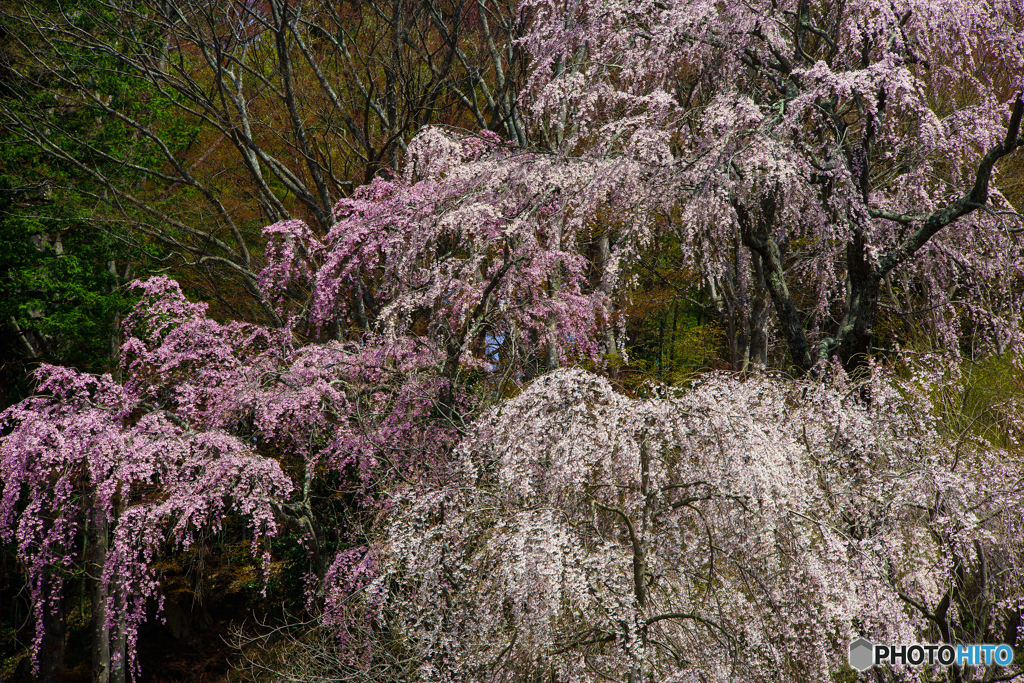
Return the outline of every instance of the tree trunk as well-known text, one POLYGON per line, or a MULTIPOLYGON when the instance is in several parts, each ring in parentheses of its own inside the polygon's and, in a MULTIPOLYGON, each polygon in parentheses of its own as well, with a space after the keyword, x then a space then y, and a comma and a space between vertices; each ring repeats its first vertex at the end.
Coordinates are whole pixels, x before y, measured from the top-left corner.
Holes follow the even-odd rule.
POLYGON ((754 219, 743 205, 737 202, 733 204, 741 228, 743 244, 752 250, 760 259, 766 287, 775 306, 779 327, 788 345, 793 363, 802 374, 810 371, 814 364, 806 338, 802 320, 789 292, 779 247, 771 233, 776 207, 776 199, 772 192, 762 199, 759 214, 755 217, 758 225, 754 226, 754 219))
MULTIPOLYGON (((612 283, 616 277, 605 277, 612 262, 611 245, 611 240, 607 230, 599 237, 597 245, 597 276, 599 280, 596 284, 600 291, 608 297, 610 303, 612 299, 612 283)), ((618 355, 618 348, 616 344, 613 315, 613 310, 610 305, 608 315, 603 332, 604 351, 606 358, 605 362, 607 370, 613 379, 618 379, 619 375, 618 363, 613 361, 613 357, 618 355)))
POLYGON ((768 328, 771 298, 766 285, 762 263, 760 256, 755 251, 752 255, 755 277, 753 289, 754 293, 752 298, 746 327, 748 328, 748 343, 744 360, 743 371, 767 368, 768 328))
POLYGON ((877 313, 881 281, 881 275, 870 265, 865 243, 859 235, 847 246, 847 265, 848 269, 846 310, 836 338, 837 354, 848 374, 853 374, 867 364, 874 323, 877 313))
POLYGON ((126 683, 127 675, 126 622, 124 614, 124 601, 122 595, 117 595, 115 604, 118 616, 110 634, 110 674, 109 683, 126 683))
MULTIPOLYGON (((558 368, 559 364, 558 325, 557 317, 553 312, 549 314, 547 324, 547 336, 545 354, 545 371, 549 372, 558 368)), ((557 268, 552 270, 549 277, 548 288, 549 295, 552 301, 563 285, 557 268)), ((556 229, 552 239, 552 247, 556 250, 562 250, 562 223, 563 218, 555 223, 556 229)))
POLYGON ((44 631, 41 641, 38 658, 39 670, 39 682, 44 683, 56 683, 62 680, 65 666, 66 633, 65 602, 62 590, 59 595, 54 594, 59 590, 49 574, 44 578, 42 626, 44 631))
POLYGON ((109 522, 100 516, 88 528, 88 549, 86 557, 86 572, 90 579, 90 593, 92 605, 91 624, 91 639, 92 683, 125 683, 127 671, 124 608, 119 596, 114 596, 114 612, 120 615, 111 626, 107 608, 111 597, 109 589, 102 580, 105 567, 109 538, 109 522))
POLYGON ((109 633, 106 623, 107 592, 102 581, 106 558, 108 539, 108 525, 106 519, 99 519, 89 526, 88 533, 88 545, 85 559, 86 565, 86 573, 89 578, 92 613, 91 618, 91 639, 92 683, 110 683, 110 648, 109 633))

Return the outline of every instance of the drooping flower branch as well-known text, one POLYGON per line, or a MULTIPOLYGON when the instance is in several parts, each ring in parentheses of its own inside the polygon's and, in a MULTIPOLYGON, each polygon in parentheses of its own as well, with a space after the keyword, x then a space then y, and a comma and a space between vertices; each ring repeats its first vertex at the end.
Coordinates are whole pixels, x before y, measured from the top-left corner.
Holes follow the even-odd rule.
POLYGON ((837 367, 829 384, 709 375, 691 390, 638 401, 616 394, 605 380, 578 370, 557 371, 534 382, 528 390, 482 417, 471 437, 460 443, 461 470, 445 487, 405 489, 377 552, 380 576, 366 592, 383 624, 418 655, 423 680, 589 680, 597 674, 616 680, 827 680, 841 667, 849 640, 863 634, 883 642, 918 642, 940 623, 938 640, 969 638, 998 642, 1015 622, 1024 585, 1018 515, 1003 516, 1022 501, 1020 465, 996 451, 952 453, 938 433, 927 400, 914 383, 879 371, 870 379, 871 406, 858 399, 864 385, 850 385, 837 367), (977 585, 978 577, 997 563, 1003 571, 997 584, 977 585), (940 614, 940 605, 952 601, 960 611, 940 614))

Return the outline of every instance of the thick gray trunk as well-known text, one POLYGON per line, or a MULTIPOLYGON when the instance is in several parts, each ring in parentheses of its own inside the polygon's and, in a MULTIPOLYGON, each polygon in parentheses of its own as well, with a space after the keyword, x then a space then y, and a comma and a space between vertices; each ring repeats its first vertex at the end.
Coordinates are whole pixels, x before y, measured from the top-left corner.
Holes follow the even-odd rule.
POLYGON ((102 579, 105 567, 109 536, 109 526, 106 520, 95 520, 88 530, 88 546, 85 560, 90 583, 90 592, 92 611, 90 628, 92 641, 91 645, 92 683, 126 683, 126 656, 125 623, 123 615, 123 603, 118 596, 114 596, 114 611, 119 615, 112 626, 108 626, 108 606, 110 594, 102 579))
POLYGON ((752 255, 752 260, 754 267, 754 283, 749 312, 744 326, 747 332, 743 370, 762 369, 767 366, 768 334, 769 315, 771 306, 771 299, 767 287, 761 257, 755 251, 752 255))
POLYGON ((110 683, 110 645, 109 632, 106 625, 106 613, 107 593, 101 579, 105 567, 108 537, 108 526, 105 520, 93 522, 88 529, 88 542, 86 556, 86 573, 89 578, 92 613, 91 617, 92 683, 110 683))
POLYGON ((726 296, 723 288, 717 285, 715 278, 710 276, 706 279, 711 300, 720 324, 724 328, 729 348, 729 360, 731 365, 738 370, 741 366, 742 350, 745 346, 745 335, 741 332, 737 335, 736 317, 733 304, 730 297, 726 296))
POLYGON ((847 372, 851 373, 866 365, 873 336, 873 327, 877 314, 881 279, 881 275, 869 262, 866 246, 858 236, 847 246, 847 290, 846 311, 836 338, 836 353, 847 372))
POLYGON ((66 634, 65 601, 63 595, 56 595, 58 588, 52 584, 51 576, 44 577, 43 596, 44 600, 42 622, 44 631, 38 657, 39 669, 39 680, 43 683, 56 683, 63 680, 65 664, 65 638, 66 634))
POLYGON ((119 599, 117 603, 119 616, 110 636, 111 668, 110 683, 126 683, 127 675, 127 654, 125 633, 126 629, 125 619, 123 615, 123 602, 119 599))
POLYGON ((759 214, 754 218, 741 203, 734 203, 742 234, 743 244, 752 250, 759 257, 766 287, 775 307, 779 327, 788 345, 793 363, 801 373, 808 372, 814 364, 803 327, 803 322, 789 292, 779 247, 771 233, 776 209, 775 195, 771 193, 762 199, 759 214))

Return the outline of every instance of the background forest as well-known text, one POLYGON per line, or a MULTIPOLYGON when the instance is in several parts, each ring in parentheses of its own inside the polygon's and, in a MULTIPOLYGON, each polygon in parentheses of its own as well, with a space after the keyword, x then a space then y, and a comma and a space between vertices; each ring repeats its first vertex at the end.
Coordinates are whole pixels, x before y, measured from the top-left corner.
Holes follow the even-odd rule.
POLYGON ((1024 134, 1024 7, 1019 0, 610 0, 559 2, 544 0, 0 0, 0 681, 145 681, 1002 681, 1024 674, 1024 134), (845 648, 858 635, 880 642, 1009 643, 1013 666, 849 668, 845 648))

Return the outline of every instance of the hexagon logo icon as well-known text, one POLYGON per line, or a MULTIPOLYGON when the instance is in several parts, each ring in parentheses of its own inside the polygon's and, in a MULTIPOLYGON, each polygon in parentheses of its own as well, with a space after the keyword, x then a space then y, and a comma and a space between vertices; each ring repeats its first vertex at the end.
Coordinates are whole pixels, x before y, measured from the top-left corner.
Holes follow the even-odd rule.
POLYGON ((874 648, 873 643, 864 638, 860 638, 850 643, 849 650, 849 662, 851 667, 860 672, 862 672, 874 666, 874 648))

